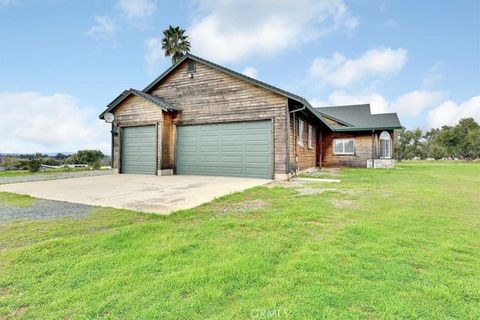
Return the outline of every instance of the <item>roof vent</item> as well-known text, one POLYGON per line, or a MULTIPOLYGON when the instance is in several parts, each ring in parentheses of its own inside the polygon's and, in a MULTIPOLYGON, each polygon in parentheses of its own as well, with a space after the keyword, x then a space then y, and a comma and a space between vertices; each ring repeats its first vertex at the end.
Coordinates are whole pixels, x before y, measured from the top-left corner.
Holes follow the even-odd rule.
POLYGON ((196 72, 196 61, 188 59, 190 60, 188 60, 187 69, 187 73, 191 75, 196 72))

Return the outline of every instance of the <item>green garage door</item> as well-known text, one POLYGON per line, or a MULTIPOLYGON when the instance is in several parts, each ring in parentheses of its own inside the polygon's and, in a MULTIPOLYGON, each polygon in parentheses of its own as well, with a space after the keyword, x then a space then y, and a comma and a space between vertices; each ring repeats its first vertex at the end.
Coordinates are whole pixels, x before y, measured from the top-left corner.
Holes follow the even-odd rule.
POLYGON ((252 121, 246 122, 177 126, 177 144, 176 161, 177 174, 194 175, 207 175, 253 177, 271 179, 273 175, 272 164, 272 127, 270 121, 252 121))
POLYGON ((122 155, 121 159, 122 169, 122 173, 152 174, 156 174, 156 126, 141 126, 137 127, 126 127, 122 129, 122 144, 121 149, 122 155))

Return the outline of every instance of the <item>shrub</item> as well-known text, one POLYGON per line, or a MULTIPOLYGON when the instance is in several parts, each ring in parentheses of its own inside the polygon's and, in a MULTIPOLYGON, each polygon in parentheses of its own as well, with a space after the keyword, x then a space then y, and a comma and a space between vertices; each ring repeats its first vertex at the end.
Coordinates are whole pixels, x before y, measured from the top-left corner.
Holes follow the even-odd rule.
POLYGON ((92 165, 93 169, 97 170, 101 168, 102 164, 102 161, 99 159, 97 159, 92 165))
POLYGON ((29 161, 29 170, 32 172, 38 172, 41 164, 39 160, 35 159, 29 161))

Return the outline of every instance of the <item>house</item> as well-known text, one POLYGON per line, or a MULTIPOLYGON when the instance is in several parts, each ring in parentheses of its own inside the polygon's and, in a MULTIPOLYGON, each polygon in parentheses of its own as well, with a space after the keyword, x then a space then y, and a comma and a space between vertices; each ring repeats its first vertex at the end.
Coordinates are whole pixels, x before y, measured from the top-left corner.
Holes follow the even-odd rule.
POLYGON ((396 114, 371 114, 369 105, 314 108, 304 98, 262 82, 188 53, 142 90, 130 89, 123 92, 109 104, 99 118, 112 120, 112 166, 121 173, 215 175, 285 179, 300 171, 318 167, 352 166, 365 167, 369 164, 375 166, 391 166, 393 130, 402 127, 396 114))

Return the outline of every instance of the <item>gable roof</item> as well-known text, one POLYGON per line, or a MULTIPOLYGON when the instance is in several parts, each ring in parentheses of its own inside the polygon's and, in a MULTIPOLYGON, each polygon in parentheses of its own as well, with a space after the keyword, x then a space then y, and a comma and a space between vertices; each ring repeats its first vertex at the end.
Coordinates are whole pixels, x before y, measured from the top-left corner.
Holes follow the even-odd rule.
POLYGON ((171 66, 164 72, 160 76, 155 79, 143 89, 143 92, 147 93, 155 86, 159 83, 169 74, 187 59, 190 59, 206 65, 235 77, 242 79, 250 83, 276 93, 280 95, 291 99, 300 103, 313 114, 323 123, 327 126, 333 131, 333 127, 329 124, 325 120, 322 115, 317 112, 314 107, 310 105, 308 101, 302 97, 287 91, 266 83, 250 77, 230 69, 194 55, 189 53, 187 53, 175 64, 171 66))
POLYGON ((168 111, 177 110, 161 98, 150 94, 149 91, 159 83, 169 74, 187 59, 193 60, 228 74, 246 81, 252 84, 273 92, 297 102, 306 109, 310 111, 322 123, 332 131, 336 132, 353 131, 360 131, 403 128, 402 127, 396 113, 375 114, 371 114, 370 108, 370 104, 327 107, 314 108, 305 98, 245 75, 189 53, 181 58, 177 63, 172 65, 149 84, 141 91, 134 89, 126 90, 110 103, 105 111, 100 115, 100 119, 103 119, 104 114, 110 111, 114 108, 131 94, 134 94, 155 104, 163 110, 168 111), (333 127, 325 118, 333 120, 345 126, 342 127, 333 127))
POLYGON ((371 114, 370 104, 363 104, 361 105, 351 105, 327 107, 316 108, 318 112, 328 118, 338 121, 337 119, 341 119, 342 122, 349 124, 345 127, 335 128, 335 131, 346 131, 369 130, 392 129, 398 129, 402 127, 400 122, 396 113, 371 114))
POLYGON ((157 106, 161 109, 165 111, 171 111, 176 109, 161 98, 157 96, 152 95, 132 88, 124 91, 107 106, 106 110, 101 113, 99 117, 101 120, 107 112, 109 112, 122 102, 128 97, 133 94, 152 103, 157 106))

